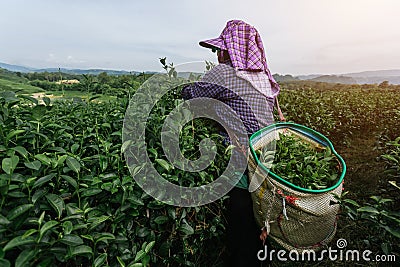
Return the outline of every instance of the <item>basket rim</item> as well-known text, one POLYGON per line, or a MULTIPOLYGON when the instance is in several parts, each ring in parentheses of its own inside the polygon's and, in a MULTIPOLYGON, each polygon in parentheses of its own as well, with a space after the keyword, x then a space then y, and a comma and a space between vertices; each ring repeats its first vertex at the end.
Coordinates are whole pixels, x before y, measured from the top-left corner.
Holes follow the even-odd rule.
POLYGON ((262 170, 266 172, 266 174, 271 176, 275 180, 282 183, 295 190, 308 193, 325 193, 333 190, 337 188, 343 182, 346 172, 347 168, 344 159, 337 153, 332 144, 330 140, 322 134, 314 130, 303 125, 298 124, 290 122, 277 122, 259 130, 251 135, 249 139, 249 145, 251 152, 252 156, 255 160, 258 166, 261 166, 262 170), (330 187, 322 189, 309 189, 297 186, 282 178, 278 175, 268 169, 259 159, 252 145, 254 143, 254 139, 258 138, 267 132, 268 133, 274 130, 283 128, 288 128, 295 131, 300 134, 309 138, 326 147, 329 147, 334 155, 336 156, 342 169, 341 175, 335 184, 330 187))

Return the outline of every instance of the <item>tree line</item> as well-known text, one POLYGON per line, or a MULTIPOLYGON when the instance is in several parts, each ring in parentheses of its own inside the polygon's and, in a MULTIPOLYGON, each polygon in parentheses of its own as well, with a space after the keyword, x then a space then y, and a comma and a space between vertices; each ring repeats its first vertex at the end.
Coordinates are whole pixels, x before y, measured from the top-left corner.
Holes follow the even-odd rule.
POLYGON ((49 91, 54 91, 69 90, 86 92, 90 93, 120 96, 126 95, 126 90, 135 90, 147 79, 152 75, 144 73, 136 74, 110 75, 105 72, 103 72, 97 75, 89 74, 72 74, 57 72, 34 72, 30 73, 21 73, 18 75, 27 79, 29 84, 49 91), (67 84, 61 83, 56 83, 62 80, 76 80, 80 83, 67 84))

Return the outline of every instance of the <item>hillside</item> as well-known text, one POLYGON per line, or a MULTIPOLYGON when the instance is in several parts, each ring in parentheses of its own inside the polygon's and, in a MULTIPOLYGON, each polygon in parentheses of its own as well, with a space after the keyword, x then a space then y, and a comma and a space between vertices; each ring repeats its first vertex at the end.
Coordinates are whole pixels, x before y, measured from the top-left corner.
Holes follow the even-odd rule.
POLYGON ((10 71, 6 69, 0 68, 0 79, 9 80, 9 81, 25 83, 26 82, 28 82, 28 80, 20 75, 19 76, 16 72, 10 71))
POLYGON ((105 72, 109 75, 123 75, 133 73, 131 74, 136 74, 140 73, 135 71, 131 72, 123 70, 118 70, 98 69, 72 69, 60 68, 60 70, 57 68, 45 68, 43 69, 34 69, 35 72, 57 72, 61 71, 62 73, 73 74, 86 74, 97 75, 103 72, 105 72))
POLYGON ((286 75, 274 74, 273 76, 276 81, 281 82, 297 81, 301 80, 299 78, 295 77, 294 77, 291 75, 286 75))
POLYGON ((24 72, 24 73, 33 71, 34 69, 32 68, 16 65, 9 64, 0 62, 0 68, 5 69, 10 71, 19 72, 24 72))
POLYGON ((349 84, 353 84, 357 83, 356 79, 355 79, 351 77, 342 76, 330 75, 324 75, 309 80, 314 81, 331 83, 336 83, 349 84))
POLYGON ((393 70, 384 70, 370 71, 366 71, 354 73, 341 74, 344 76, 357 77, 387 77, 400 76, 400 70, 395 69, 393 70))
POLYGON ((388 81, 391 84, 400 84, 400 76, 372 76, 370 77, 353 77, 354 81, 355 79, 358 84, 378 84, 384 81, 388 81))
POLYGON ((39 92, 43 92, 44 90, 38 87, 30 85, 26 83, 16 82, 4 79, 0 79, 0 91, 12 91, 16 92, 29 94, 39 92))
POLYGON ((302 75, 294 76, 301 80, 310 80, 314 81, 327 82, 348 84, 352 83, 357 84, 378 84, 384 81, 388 81, 391 84, 400 84, 400 70, 395 69, 391 70, 386 70, 366 71, 354 73, 346 73, 334 75, 326 75, 316 74, 302 75))
POLYGON ((0 91, 19 91, 23 93, 30 93, 41 92, 44 90, 40 88, 39 87, 33 86, 28 83, 28 79, 25 78, 20 76, 15 72, 3 69, 0 68, 0 91))

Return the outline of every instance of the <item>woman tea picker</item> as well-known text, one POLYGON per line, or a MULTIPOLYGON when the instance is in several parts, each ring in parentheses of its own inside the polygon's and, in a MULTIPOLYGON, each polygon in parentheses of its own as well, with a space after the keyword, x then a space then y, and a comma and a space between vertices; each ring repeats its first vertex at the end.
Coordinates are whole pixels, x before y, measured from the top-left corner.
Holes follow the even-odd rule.
MULTIPOLYGON (((233 141, 225 133, 226 141, 234 145, 243 146, 243 150, 247 150, 248 145, 245 140, 256 131, 273 123, 273 110, 275 105, 281 120, 285 120, 279 107, 277 96, 280 90, 279 86, 271 74, 266 62, 265 54, 260 35, 254 27, 240 20, 230 20, 218 38, 202 41, 198 44, 217 52, 219 64, 206 73, 201 81, 185 86, 182 91, 183 99, 189 99, 202 97, 215 99, 229 106, 240 120, 246 131, 246 139, 237 132, 237 138, 233 141)), ((248 179, 246 175, 242 175, 239 181, 229 193, 229 200, 227 210, 227 218, 228 222, 227 231, 227 266, 259 266, 257 251, 263 248, 259 239, 260 231, 253 217, 251 196, 248 190, 248 179)), ((237 123, 227 111, 217 106, 214 112, 225 127, 234 131, 238 128, 237 123)), ((231 159, 235 161, 241 159, 231 159)))

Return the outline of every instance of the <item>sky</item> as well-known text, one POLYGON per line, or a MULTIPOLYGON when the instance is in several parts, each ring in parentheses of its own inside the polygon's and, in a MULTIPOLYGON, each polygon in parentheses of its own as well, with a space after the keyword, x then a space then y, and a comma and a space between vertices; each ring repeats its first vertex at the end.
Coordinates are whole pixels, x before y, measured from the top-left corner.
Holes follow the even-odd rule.
POLYGON ((216 61, 216 55, 209 50, 199 46, 198 41, 217 37, 230 19, 241 19, 252 25, 259 31, 266 51, 268 63, 272 73, 297 75, 304 74, 338 74, 371 70, 400 69, 400 0, 229 0, 225 1, 211 0, 194 1, 190 0, 144 0, 0 0, 0 62, 38 68, 54 67, 75 68, 97 68, 136 71, 160 71, 159 57, 167 57, 168 61, 177 64, 196 61, 216 61))

